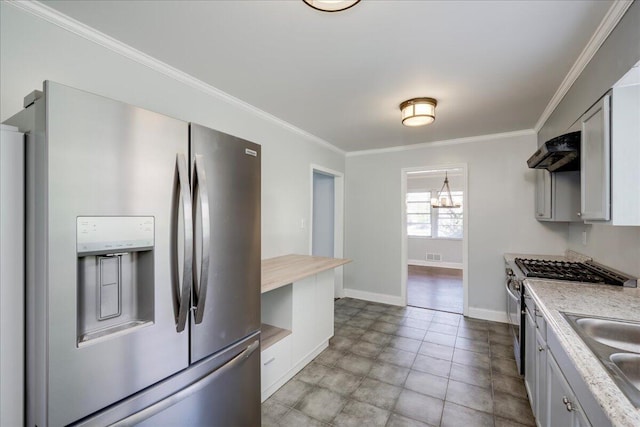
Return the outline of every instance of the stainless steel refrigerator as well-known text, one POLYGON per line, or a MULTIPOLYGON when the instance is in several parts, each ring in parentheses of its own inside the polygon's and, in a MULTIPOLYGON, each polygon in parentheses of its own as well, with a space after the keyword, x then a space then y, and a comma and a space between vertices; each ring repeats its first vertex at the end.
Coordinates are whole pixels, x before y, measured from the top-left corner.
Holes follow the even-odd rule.
POLYGON ((260 369, 259 365, 260 293, 260 146, 223 133, 48 81, 43 90, 25 97, 25 109, 6 122, 27 133, 26 170, 26 275, 26 420, 28 426, 97 425, 251 426, 260 425, 260 369))

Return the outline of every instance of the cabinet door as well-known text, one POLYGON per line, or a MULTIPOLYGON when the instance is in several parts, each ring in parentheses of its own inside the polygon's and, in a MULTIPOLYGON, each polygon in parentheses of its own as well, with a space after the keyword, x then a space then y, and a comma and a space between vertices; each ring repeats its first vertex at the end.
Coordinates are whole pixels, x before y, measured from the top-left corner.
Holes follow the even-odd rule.
POLYGON ((536 367, 536 402, 534 414, 537 420, 539 425, 544 426, 550 425, 547 419, 547 354, 548 352, 546 343, 539 330, 536 330, 536 337, 535 361, 536 367))
POLYGON ((582 129, 581 148, 581 208, 582 218, 586 220, 610 220, 610 214, 610 96, 608 93, 581 118, 582 129))
POLYGON ((525 340, 524 344, 525 348, 525 385, 534 414, 536 413, 536 359, 535 350, 536 338, 536 332, 535 323, 530 311, 533 307, 526 307, 525 326, 525 340))
POLYGON ((548 421, 548 426, 560 426, 585 427, 590 426, 572 390, 563 375, 552 354, 548 352, 547 357, 548 421))
POLYGON ((546 170, 540 169, 536 169, 536 187, 535 214, 537 219, 551 219, 552 215, 552 187, 551 174, 546 170))

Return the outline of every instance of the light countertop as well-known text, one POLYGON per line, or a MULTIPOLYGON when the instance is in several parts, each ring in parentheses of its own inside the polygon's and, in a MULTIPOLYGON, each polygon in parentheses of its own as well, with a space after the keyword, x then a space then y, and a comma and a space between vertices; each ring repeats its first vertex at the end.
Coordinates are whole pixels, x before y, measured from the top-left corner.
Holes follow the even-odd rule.
POLYGON ((300 255, 292 254, 283 256, 262 260, 261 287, 261 292, 264 293, 289 284, 315 274, 338 267, 352 261, 348 259, 321 257, 305 255, 300 255))
POLYGON ((541 279, 526 279, 524 282, 542 313, 547 320, 547 326, 552 328, 561 345, 602 409, 614 426, 640 426, 640 409, 636 408, 617 386, 596 357, 564 318, 560 312, 607 317, 640 322, 640 288, 625 288, 615 286, 545 280, 541 279))

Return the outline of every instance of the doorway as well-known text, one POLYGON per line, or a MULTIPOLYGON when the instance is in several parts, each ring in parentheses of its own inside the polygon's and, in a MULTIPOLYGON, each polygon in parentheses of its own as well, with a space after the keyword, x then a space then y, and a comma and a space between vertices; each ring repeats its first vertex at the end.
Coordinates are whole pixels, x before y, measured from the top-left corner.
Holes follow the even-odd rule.
MULTIPOLYGON (((309 253, 314 256, 341 258, 343 254, 344 192, 344 174, 318 165, 311 165, 311 198, 310 241, 309 253)), ((336 267, 334 271, 334 297, 339 298, 344 297, 343 284, 343 267, 336 267)))
POLYGON ((468 286, 466 273, 467 257, 467 233, 468 213, 467 175, 466 164, 428 166, 402 170, 402 297, 407 305, 441 311, 466 314, 468 310, 468 286))

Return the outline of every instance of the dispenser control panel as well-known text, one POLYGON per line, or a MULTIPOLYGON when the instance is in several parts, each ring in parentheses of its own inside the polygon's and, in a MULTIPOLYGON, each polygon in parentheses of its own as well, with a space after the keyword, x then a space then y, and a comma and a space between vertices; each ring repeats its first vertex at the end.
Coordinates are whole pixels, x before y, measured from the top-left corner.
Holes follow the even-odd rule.
POLYGON ((77 253, 85 255, 99 253, 125 252, 147 250, 152 249, 154 245, 154 216, 84 216, 77 218, 77 253))

